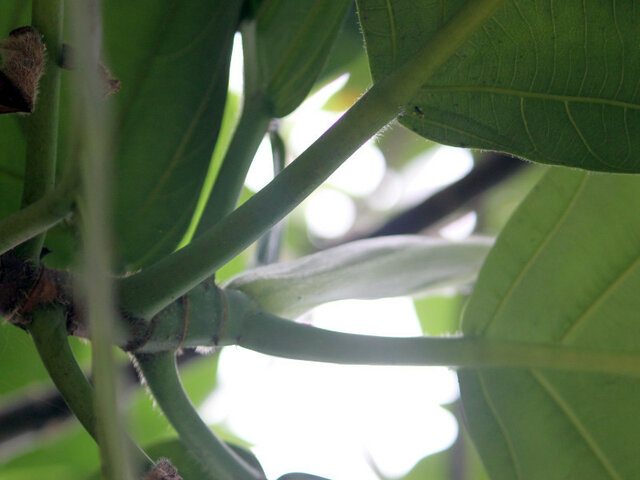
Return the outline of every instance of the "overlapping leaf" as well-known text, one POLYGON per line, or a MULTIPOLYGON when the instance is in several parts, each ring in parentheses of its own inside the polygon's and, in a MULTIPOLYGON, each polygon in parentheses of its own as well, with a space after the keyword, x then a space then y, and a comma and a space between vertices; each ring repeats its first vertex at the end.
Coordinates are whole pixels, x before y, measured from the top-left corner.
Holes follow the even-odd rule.
POLYGON ((233 278, 225 287, 240 290, 247 294, 263 309, 274 314, 289 317, 296 316, 322 303, 349 298, 370 299, 414 294, 446 287, 466 286, 473 280, 491 245, 491 241, 487 239, 472 239, 459 243, 452 243, 420 236, 389 236, 353 242, 292 261, 265 266, 244 272, 233 278))
MULTIPOLYGON (((640 147, 640 137, 634 134, 640 127, 640 106, 638 80, 640 73, 640 45, 637 40, 637 25, 640 20, 640 10, 632 0, 602 1, 565 0, 561 2, 550 0, 516 0, 507 3, 436 75, 429 79, 401 118, 401 123, 425 137, 442 143, 510 152, 537 162, 568 165, 599 171, 640 172, 640 157, 634 154, 640 147)), ((460 0, 357 0, 373 77, 377 81, 408 60, 465 2, 460 0)))
POLYGON ((112 73, 121 80, 122 90, 112 98, 116 104, 117 130, 115 154, 117 162, 116 183, 116 224, 118 245, 123 264, 133 267, 144 265, 175 249, 190 221, 211 158, 225 103, 232 38, 238 21, 240 1, 207 0, 158 2, 154 0, 135 2, 118 0, 105 3, 104 23, 105 47, 112 73))
POLYGON ((326 62, 352 0, 316 0, 312 2, 301 2, 297 0, 263 0, 257 10, 256 16, 243 31, 243 42, 246 59, 248 96, 260 91, 270 105, 273 116, 282 117, 294 110, 308 94, 326 62))
MULTIPOLYGON (((552 343, 609 351, 638 352, 640 343, 640 296, 637 289, 640 284, 640 178, 633 176, 592 174, 573 170, 553 169, 546 175, 516 212, 499 237, 480 274, 463 320, 464 335, 528 342, 552 343)), ((460 371, 461 391, 471 433, 492 478, 563 480, 592 478, 635 479, 640 468, 636 447, 640 439, 640 420, 635 407, 640 393, 640 379, 621 376, 553 372, 540 369, 496 369, 460 371)))

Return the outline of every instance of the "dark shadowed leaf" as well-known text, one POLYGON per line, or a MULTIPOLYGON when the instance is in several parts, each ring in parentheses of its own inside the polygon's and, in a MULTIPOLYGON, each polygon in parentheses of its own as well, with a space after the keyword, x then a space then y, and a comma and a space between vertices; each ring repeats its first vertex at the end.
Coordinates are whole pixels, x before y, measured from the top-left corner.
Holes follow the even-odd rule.
POLYGON ((207 0, 158 2, 150 0, 139 2, 117 0, 104 3, 105 50, 113 75, 120 79, 123 88, 111 100, 115 105, 117 124, 116 147, 116 225, 118 245, 122 263, 132 268, 139 267, 173 251, 183 236, 191 219, 211 158, 224 109, 228 78, 228 69, 233 36, 239 15, 240 1, 207 0))
MULTIPOLYGON (((446 144, 475 147, 509 152, 537 162, 568 165, 598 171, 640 172, 640 157, 633 154, 640 146, 640 137, 634 134, 640 126, 640 104, 637 78, 640 73, 640 44, 637 40, 637 25, 640 20, 640 8, 631 0, 613 2, 573 0, 546 2, 516 0, 509 2, 429 80, 401 117, 402 124, 428 138, 446 144)), ((377 81, 405 62, 466 2, 462 0, 357 0, 373 77, 377 81)))
POLYGON ((258 92, 264 95, 274 117, 282 117, 294 110, 308 94, 324 66, 352 0, 318 0, 302 2, 295 0, 262 0, 254 18, 243 27, 243 44, 248 82, 255 82, 246 86, 247 95, 252 95, 258 92))
MULTIPOLYGON (((463 332, 467 335, 526 342, 551 343, 609 351, 637 352, 640 338, 638 285, 640 281, 640 224, 637 217, 640 206, 640 178, 633 176, 596 174, 564 169, 552 169, 541 181, 518 209, 499 237, 480 274, 463 320, 463 332)), ((492 478, 567 480, 591 478, 632 479, 637 477, 640 465, 636 447, 640 439, 640 420, 636 407, 640 384, 637 378, 611 375, 566 373, 541 369, 491 369, 479 371, 465 370, 459 372, 462 396, 471 434, 492 478)))

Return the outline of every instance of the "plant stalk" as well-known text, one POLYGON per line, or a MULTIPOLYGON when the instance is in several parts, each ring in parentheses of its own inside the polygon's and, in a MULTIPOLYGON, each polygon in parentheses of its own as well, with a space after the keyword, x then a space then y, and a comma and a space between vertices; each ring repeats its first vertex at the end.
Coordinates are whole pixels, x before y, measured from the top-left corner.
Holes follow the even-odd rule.
MULTIPOLYGON (((55 181, 57 151, 60 80, 60 70, 56 64, 61 43, 63 19, 63 0, 32 0, 32 24, 43 37, 47 48, 47 60, 44 74, 40 81, 38 100, 34 112, 25 120, 27 142, 22 207, 26 207, 38 201, 53 189, 55 181)), ((24 258, 30 259, 36 264, 39 260, 45 235, 39 234, 17 248, 16 253, 24 258)))
POLYGON ((324 134, 268 185, 240 207, 201 235, 190 244, 139 273, 120 281, 121 305, 127 312, 148 318, 208 277, 227 262, 246 248, 291 211, 323 182, 366 141, 400 113, 430 76, 440 68, 507 0, 476 0, 468 2, 404 66, 376 84, 324 134))
MULTIPOLYGON (((47 371, 66 403, 88 433, 97 441, 96 418, 93 400, 93 390, 75 359, 67 340, 64 311, 58 307, 47 307, 34 311, 32 322, 26 327, 31 335, 39 355, 47 371)), ((153 467, 153 462, 128 436, 125 441, 127 450, 133 454, 137 471, 141 473, 153 467)))
POLYGON ((75 165, 69 165, 65 174, 54 190, 48 193, 43 197, 0 222, 0 255, 48 230, 70 214, 75 203, 79 180, 78 170, 75 165))
POLYGON ((136 359, 146 382, 158 404, 167 418, 179 434, 180 438, 199 462, 210 474, 210 478, 201 480, 264 480, 263 476, 241 458, 214 434, 200 417, 183 388, 177 369, 174 351, 151 355, 137 355, 136 359))
POLYGON ((242 191, 247 173, 260 144, 268 129, 270 118, 266 105, 261 97, 256 96, 246 99, 240 118, 232 139, 214 183, 212 190, 195 233, 194 238, 199 236, 225 216, 234 210, 242 191))
POLYGON ((382 365, 446 366, 464 368, 543 368, 581 372, 594 372, 634 376, 640 376, 640 354, 608 352, 583 349, 578 347, 548 344, 530 344, 490 338, 472 337, 403 337, 396 338, 351 334, 326 330, 287 320, 262 312, 257 312, 246 318, 237 339, 238 345, 264 354, 292 359, 344 364, 382 365))

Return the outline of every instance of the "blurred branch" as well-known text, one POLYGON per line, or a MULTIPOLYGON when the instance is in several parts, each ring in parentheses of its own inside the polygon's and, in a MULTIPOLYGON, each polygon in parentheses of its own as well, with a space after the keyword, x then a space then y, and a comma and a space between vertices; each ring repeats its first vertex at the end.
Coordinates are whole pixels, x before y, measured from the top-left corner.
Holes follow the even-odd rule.
MULTIPOLYGON (((19 402, 14 402, 0 410, 0 449, 3 443, 8 442, 24 434, 35 433, 49 429, 53 423, 58 424, 73 417, 72 413, 60 393, 56 389, 52 388, 46 390, 39 394, 26 394, 19 402)), ((123 395, 127 394, 140 386, 137 372, 131 363, 123 366, 119 376, 122 380, 123 395)), ((202 356, 193 350, 187 350, 177 358, 178 364, 183 366, 202 356)))
POLYGON ((494 152, 490 152, 481 157, 472 171, 465 177, 426 199, 421 203, 396 216, 377 229, 363 236, 365 238, 392 235, 417 233, 439 222, 521 170, 527 165, 524 161, 506 154, 494 152))

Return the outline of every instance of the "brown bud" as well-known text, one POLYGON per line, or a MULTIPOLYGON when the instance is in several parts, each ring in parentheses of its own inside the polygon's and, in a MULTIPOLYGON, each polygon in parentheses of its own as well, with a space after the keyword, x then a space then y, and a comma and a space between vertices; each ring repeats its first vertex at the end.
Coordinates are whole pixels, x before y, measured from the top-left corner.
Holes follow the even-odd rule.
POLYGON ((38 83, 44 71, 46 55, 46 48, 37 30, 30 26, 24 26, 11 31, 8 38, 0 42, 0 52, 3 62, 2 70, 0 70, 0 114, 20 112, 29 113, 33 111, 38 91, 38 83))
POLYGON ((177 469, 172 465, 168 459, 162 458, 158 460, 155 466, 142 480, 183 480, 181 476, 178 473, 177 469))

